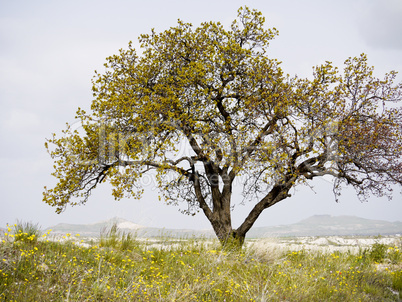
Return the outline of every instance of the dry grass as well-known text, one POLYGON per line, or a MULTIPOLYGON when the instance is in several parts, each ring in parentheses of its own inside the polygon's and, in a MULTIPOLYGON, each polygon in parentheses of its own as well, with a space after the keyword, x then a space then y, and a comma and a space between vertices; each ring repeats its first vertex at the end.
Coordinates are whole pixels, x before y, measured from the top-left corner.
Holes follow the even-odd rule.
POLYGON ((57 241, 48 240, 50 236, 45 234, 40 240, 33 240, 28 236, 21 236, 22 240, 15 240, 15 233, 11 228, 0 244, 0 300, 5 301, 398 301, 402 296, 402 266, 401 245, 390 245, 375 244, 356 253, 311 251, 303 249, 290 251, 273 240, 260 241, 258 245, 251 245, 240 251, 223 251, 216 242, 198 241, 178 241, 170 248, 153 248, 143 242, 114 231, 98 242, 86 242, 76 235, 67 235, 57 241))

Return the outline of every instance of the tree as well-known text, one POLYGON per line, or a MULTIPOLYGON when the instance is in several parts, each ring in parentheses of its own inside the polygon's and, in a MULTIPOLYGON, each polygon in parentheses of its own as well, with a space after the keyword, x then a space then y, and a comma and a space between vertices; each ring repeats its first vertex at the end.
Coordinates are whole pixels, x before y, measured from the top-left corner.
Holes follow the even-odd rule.
POLYGON ((329 175, 334 178, 334 192, 337 199, 344 184, 354 187, 359 197, 365 200, 371 194, 390 197, 395 184, 402 184, 401 140, 402 126, 402 108, 397 106, 401 99, 402 84, 395 84, 396 72, 387 73, 382 81, 375 78, 364 54, 347 60, 342 73, 329 62, 314 68, 312 80, 284 75, 278 61, 267 56, 268 44, 278 33, 276 29, 264 29, 265 20, 261 13, 246 7, 239 9, 237 18, 228 31, 219 23, 203 23, 197 28, 179 20, 178 25, 163 32, 141 35, 140 41, 143 52, 138 56, 130 41, 128 49, 107 58, 105 74, 96 73, 93 82, 93 100, 90 114, 79 108, 76 114, 82 126, 81 133, 68 124, 63 137, 54 136, 45 143, 55 163, 54 175, 59 181, 53 189, 44 189, 44 201, 61 212, 68 205, 85 203, 93 190, 102 182, 109 181, 113 187, 112 193, 117 200, 125 196, 140 198, 142 193, 141 178, 148 173, 155 177, 162 197, 170 204, 186 203, 183 213, 192 214, 201 210, 210 222, 221 243, 235 242, 240 245, 262 211, 289 197, 291 188, 308 182, 314 178, 329 175), (244 221, 237 229, 232 228, 231 215, 233 186, 242 184, 244 200, 256 203, 244 221))

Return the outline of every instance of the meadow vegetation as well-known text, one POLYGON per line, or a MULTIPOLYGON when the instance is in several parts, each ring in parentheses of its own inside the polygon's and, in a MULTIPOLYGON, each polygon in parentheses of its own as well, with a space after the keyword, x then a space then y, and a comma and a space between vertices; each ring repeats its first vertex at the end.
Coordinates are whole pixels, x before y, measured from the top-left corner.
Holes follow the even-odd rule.
POLYGON ((1 239, 0 250, 0 301, 7 301, 397 301, 402 298, 402 243, 390 246, 377 243, 356 253, 313 251, 302 250, 294 251, 265 246, 247 245, 240 250, 222 249, 218 241, 202 240, 181 240, 170 246, 153 247, 129 234, 122 233, 115 227, 111 229, 98 240, 82 239, 79 234, 68 234, 59 238, 52 237, 51 232, 41 233, 34 224, 17 224, 8 228, 1 239))

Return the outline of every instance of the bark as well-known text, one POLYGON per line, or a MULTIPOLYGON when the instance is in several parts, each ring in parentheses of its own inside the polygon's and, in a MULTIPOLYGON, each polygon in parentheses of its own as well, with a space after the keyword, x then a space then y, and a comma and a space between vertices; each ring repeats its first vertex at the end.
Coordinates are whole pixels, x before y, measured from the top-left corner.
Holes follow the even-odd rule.
POLYGON ((195 172, 193 182, 196 195, 199 205, 210 222, 216 235, 223 247, 236 247, 241 248, 243 244, 247 233, 251 228, 263 210, 290 196, 288 192, 293 185, 296 177, 288 175, 284 177, 284 179, 280 184, 276 184, 264 198, 256 204, 239 228, 235 229, 232 228, 230 207, 231 203, 232 183, 235 175, 227 175, 226 172, 219 171, 211 162, 203 163, 207 172, 207 176, 210 184, 212 199, 212 210, 207 204, 203 196, 200 182, 199 175, 195 172), (224 182, 222 190, 220 190, 218 180, 221 176, 224 182))
POLYGON ((211 223, 218 238, 221 244, 224 248, 233 249, 237 249, 242 247, 244 243, 245 238, 245 234, 241 234, 236 230, 232 229, 231 225, 219 223, 212 223, 211 221, 211 223))
MULTIPOLYGON (((222 207, 218 211, 214 211, 213 215, 214 219, 210 220, 212 226, 221 244, 226 248, 241 248, 244 243, 246 235, 264 209, 272 206, 282 200, 290 196, 288 193, 291 187, 292 179, 287 184, 274 186, 268 194, 259 202, 255 206, 238 229, 233 229, 231 225, 231 215, 230 211, 222 211, 222 207)), ((221 199, 220 203, 222 203, 221 199)))
POLYGON ((263 210, 274 205, 280 201, 290 196, 288 193, 291 187, 292 179, 285 185, 280 185, 274 186, 271 190, 261 201, 256 204, 240 227, 237 230, 240 236, 245 236, 246 234, 251 228, 263 210))

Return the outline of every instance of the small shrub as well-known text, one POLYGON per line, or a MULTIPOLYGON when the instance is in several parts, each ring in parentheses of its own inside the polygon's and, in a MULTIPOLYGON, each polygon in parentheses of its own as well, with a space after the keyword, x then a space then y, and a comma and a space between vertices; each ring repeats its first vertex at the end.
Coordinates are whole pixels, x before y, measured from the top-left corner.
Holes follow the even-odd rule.
POLYGON ((376 242, 372 246, 369 253, 369 256, 373 261, 378 262, 382 262, 385 258, 387 254, 387 249, 388 249, 387 245, 376 242))
POLYGON ((24 241, 27 242, 36 243, 41 233, 40 227, 39 227, 38 223, 35 224, 31 222, 27 222, 17 221, 17 223, 13 226, 14 242, 24 241))
POLYGON ((113 224, 109 229, 105 228, 101 233, 100 241, 99 245, 104 247, 108 247, 123 250, 131 250, 135 249, 138 245, 138 243, 134 236, 130 233, 123 232, 119 230, 116 224, 113 224))
POLYGON ((392 282, 392 288, 397 291, 399 292, 399 298, 402 298, 402 271, 397 271, 393 273, 392 282))
POLYGON ((113 224, 110 229, 108 229, 106 228, 102 230, 100 238, 100 242, 99 245, 105 247, 117 247, 119 244, 119 238, 120 236, 119 231, 116 224, 113 224))
POLYGON ((389 247, 388 250, 387 256, 389 260, 390 260, 392 264, 395 264, 402 261, 402 254, 400 248, 399 249, 396 245, 395 247, 389 247))
POLYGON ((134 236, 130 233, 122 233, 121 238, 121 244, 120 248, 123 250, 132 250, 138 247, 138 243, 134 236))

